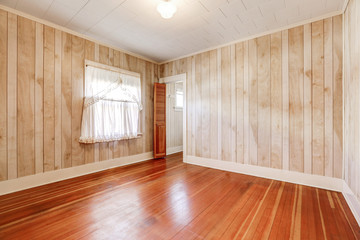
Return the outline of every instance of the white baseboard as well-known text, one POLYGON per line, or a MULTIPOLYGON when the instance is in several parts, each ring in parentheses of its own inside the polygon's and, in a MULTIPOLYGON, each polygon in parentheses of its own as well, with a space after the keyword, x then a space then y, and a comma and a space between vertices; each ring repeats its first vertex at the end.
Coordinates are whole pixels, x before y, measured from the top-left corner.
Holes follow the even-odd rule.
POLYGON ((168 155, 176 153, 183 151, 183 146, 177 146, 175 147, 171 147, 166 149, 167 156, 168 155))
POLYGON ((346 201, 354 216, 359 226, 360 226, 360 203, 357 197, 356 196, 345 181, 343 183, 343 189, 342 193, 346 201))
POLYGON ((2 195, 22 190, 55 182, 76 177, 100 171, 108 169, 131 164, 148 160, 153 158, 153 152, 149 152, 141 154, 135 155, 93 163, 83 165, 74 167, 57 170, 38 174, 28 176, 16 179, 9 180, 0 182, 0 195, 2 195))
POLYGON ((270 179, 293 183, 308 186, 320 188, 328 190, 337 191, 342 193, 352 212, 359 226, 360 226, 360 203, 349 187, 344 180, 340 179, 317 175, 308 174, 291 171, 277 169, 250 165, 231 162, 198 157, 190 156, 184 156, 184 162, 191 164, 212 168, 226 171, 238 173, 260 177, 270 179))
POLYGON ((343 188, 343 180, 324 176, 314 175, 296 172, 265 167, 256 166, 252 165, 242 164, 234 162, 223 161, 205 158, 191 156, 187 156, 186 161, 188 163, 227 171, 245 174, 264 178, 271 179, 293 183, 298 184, 326 189, 328 190, 339 191, 341 192, 343 188))

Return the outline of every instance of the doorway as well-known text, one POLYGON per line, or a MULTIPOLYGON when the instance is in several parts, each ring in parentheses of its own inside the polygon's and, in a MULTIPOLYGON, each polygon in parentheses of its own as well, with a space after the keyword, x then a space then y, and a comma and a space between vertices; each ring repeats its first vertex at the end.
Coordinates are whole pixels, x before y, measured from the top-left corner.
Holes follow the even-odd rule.
POLYGON ((186 114, 185 107, 185 86, 186 74, 182 74, 159 79, 161 83, 166 83, 166 155, 168 155, 184 151, 184 125, 185 125, 184 118, 186 114))

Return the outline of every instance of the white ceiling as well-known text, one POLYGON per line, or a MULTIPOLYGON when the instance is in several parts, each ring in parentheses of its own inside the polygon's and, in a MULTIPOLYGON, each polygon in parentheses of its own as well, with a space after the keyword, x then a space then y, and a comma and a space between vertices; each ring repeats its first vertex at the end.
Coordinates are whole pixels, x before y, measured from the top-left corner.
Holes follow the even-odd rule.
POLYGON ((345 0, 172 0, 177 6, 178 10, 172 19, 166 20, 161 18, 156 10, 156 6, 162 0, 0 0, 1 4, 49 21, 89 36, 97 40, 160 62, 189 54, 244 38, 267 31, 272 30, 336 11, 341 10, 345 0))

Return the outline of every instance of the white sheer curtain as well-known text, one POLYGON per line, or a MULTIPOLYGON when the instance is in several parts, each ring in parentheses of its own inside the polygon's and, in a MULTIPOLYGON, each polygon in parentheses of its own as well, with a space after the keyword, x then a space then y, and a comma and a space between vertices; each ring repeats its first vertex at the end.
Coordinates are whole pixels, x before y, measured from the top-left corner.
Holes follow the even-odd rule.
POLYGON ((120 73, 91 66, 87 66, 85 74, 85 94, 82 119, 81 134, 79 142, 84 143, 106 142, 124 139, 137 138, 139 131, 139 113, 142 109, 141 100, 141 91, 140 78, 133 76, 120 73))

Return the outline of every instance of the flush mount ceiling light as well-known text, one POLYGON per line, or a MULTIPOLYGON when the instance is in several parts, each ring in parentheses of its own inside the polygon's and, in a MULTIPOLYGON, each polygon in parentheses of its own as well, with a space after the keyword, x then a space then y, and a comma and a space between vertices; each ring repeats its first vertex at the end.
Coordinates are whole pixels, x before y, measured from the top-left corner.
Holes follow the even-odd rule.
POLYGON ((171 2, 169 1, 163 1, 157 6, 157 10, 164 19, 168 19, 172 17, 174 17, 173 16, 177 10, 176 6, 171 2))

